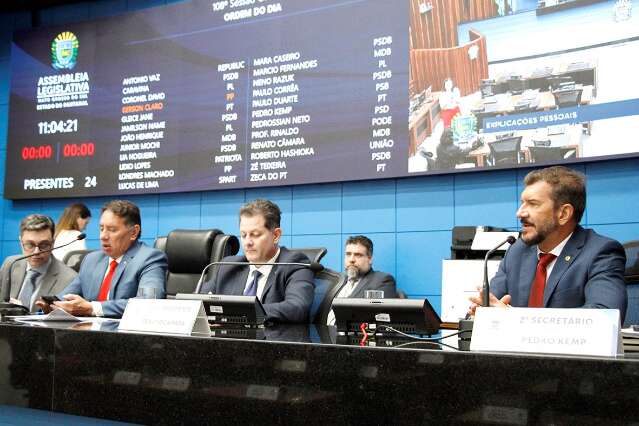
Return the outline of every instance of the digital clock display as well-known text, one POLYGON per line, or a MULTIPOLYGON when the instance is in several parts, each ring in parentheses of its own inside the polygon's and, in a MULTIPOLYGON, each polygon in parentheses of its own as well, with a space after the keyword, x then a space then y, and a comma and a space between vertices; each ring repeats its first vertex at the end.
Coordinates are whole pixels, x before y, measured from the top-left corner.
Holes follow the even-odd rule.
POLYGON ((45 122, 38 122, 38 131, 40 135, 45 135, 61 133, 70 133, 78 131, 78 119, 68 119, 66 120, 53 121, 45 122))

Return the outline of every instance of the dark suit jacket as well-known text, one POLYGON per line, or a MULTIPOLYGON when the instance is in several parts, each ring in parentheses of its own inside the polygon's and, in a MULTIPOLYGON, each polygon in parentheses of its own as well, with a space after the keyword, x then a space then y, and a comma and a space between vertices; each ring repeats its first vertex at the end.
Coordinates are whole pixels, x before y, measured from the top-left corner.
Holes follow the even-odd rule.
MULTIPOLYGON (((129 298, 137 296, 138 287, 148 287, 155 288, 156 298, 164 298, 167 266, 167 260, 165 254, 161 251, 150 247, 138 241, 132 244, 124 255, 113 276, 108 300, 102 303, 104 317, 121 317, 124 311, 129 298)), ((63 294, 77 294, 89 301, 96 301, 101 285, 106 273, 110 259, 103 251, 99 250, 86 255, 81 265, 79 275, 58 295, 62 300, 63 294)))
MULTIPOLYGON (((366 290, 379 290, 384 291, 384 298, 397 298, 395 278, 391 275, 383 272, 375 271, 371 268, 360 280, 349 297, 350 298, 364 298, 366 290)), ((346 284, 346 280, 342 280, 344 285, 346 284)))
MULTIPOLYGON (((76 277, 77 273, 72 269, 51 255, 51 262, 46 272, 42 277, 40 288, 36 293, 35 300, 44 295, 50 295, 55 294, 63 289, 76 277)), ((10 297, 17 298, 22 287, 26 273, 27 264, 27 260, 23 259, 15 263, 11 269, 11 284, 10 297)), ((7 257, 0 271, 0 276, 4 278, 10 264, 19 255, 7 257)), ((39 309, 34 305, 27 307, 33 312, 39 309)))
MULTIPOLYGON (((616 241, 599 235, 593 231, 578 226, 558 257, 546 284, 544 295, 544 307, 567 308, 579 307, 590 308, 604 308, 619 309, 622 323, 624 318, 627 305, 627 294, 623 276, 625 265, 625 253, 622 246, 616 241)), ((509 293, 512 298, 511 305, 518 307, 527 306, 531 285, 534 279, 537 263, 537 246, 526 246, 521 240, 517 240, 509 249, 501 262, 497 273, 491 282, 491 292, 499 298, 509 293)))
MULTIPOLYGON (((312 303, 314 294, 314 275, 310 269, 302 266, 284 265, 274 265, 268 277, 261 300, 265 309, 267 320, 279 322, 293 322, 300 323, 308 321, 309 310, 312 303)), ((249 266, 221 265, 217 271, 214 278, 202 285, 200 292, 227 295, 242 295, 248 278, 249 266)), ((285 247, 281 247, 279 255, 275 262, 291 262, 310 263, 309 259, 304 254, 288 251, 285 247)), ((222 261, 247 262, 246 256, 233 256, 222 259, 222 261)))

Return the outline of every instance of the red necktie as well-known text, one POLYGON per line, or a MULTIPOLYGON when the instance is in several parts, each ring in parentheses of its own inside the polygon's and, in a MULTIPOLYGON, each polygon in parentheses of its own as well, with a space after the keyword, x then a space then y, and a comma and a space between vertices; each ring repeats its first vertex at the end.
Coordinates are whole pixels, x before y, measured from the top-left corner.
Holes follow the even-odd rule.
POLYGON ((97 301, 106 301, 108 297, 112 279, 116 268, 117 268, 118 264, 116 260, 112 260, 109 267, 109 270, 102 283, 98 296, 97 301))
POLYGON ((529 296, 528 307, 544 307, 544 292, 546 284, 547 268, 548 264, 554 260, 556 256, 550 253, 541 253, 539 259, 534 279, 529 296))

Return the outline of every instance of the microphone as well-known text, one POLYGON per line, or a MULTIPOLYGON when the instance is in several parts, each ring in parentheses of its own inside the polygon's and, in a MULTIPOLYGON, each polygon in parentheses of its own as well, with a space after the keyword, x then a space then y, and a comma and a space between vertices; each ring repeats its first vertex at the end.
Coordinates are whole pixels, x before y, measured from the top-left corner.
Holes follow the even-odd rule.
POLYGON ((196 286, 195 293, 199 293, 204 280, 204 276, 209 268, 212 266, 222 265, 237 266, 252 266, 250 265, 259 266, 267 265, 278 266, 303 266, 307 267, 314 273, 321 272, 324 268, 324 266, 317 262, 304 263, 300 262, 275 262, 271 263, 265 262, 255 262, 227 261, 219 261, 217 262, 213 262, 206 265, 202 272, 200 277, 196 286))
POLYGON ((488 268, 487 263, 490 257, 502 246, 507 243, 511 244, 511 245, 515 243, 516 239, 515 237, 511 235, 492 249, 488 251, 485 257, 484 262, 484 274, 482 302, 482 306, 487 307, 489 306, 489 291, 488 268))
POLYGON ((10 299, 11 280, 12 268, 16 262, 41 254, 51 252, 57 249, 62 248, 86 238, 86 233, 80 233, 74 240, 59 246, 53 247, 47 250, 44 250, 21 256, 12 260, 8 266, 6 275, 3 281, 2 292, 0 295, 0 312, 2 312, 6 315, 12 315, 16 314, 16 311, 22 311, 21 313, 27 312, 28 314, 29 309, 20 305, 9 303, 10 299))

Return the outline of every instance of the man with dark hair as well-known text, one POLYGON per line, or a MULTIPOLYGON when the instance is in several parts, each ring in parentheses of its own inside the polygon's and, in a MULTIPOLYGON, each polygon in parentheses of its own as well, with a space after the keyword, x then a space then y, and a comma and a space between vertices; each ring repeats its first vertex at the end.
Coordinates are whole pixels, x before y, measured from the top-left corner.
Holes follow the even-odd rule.
MULTIPOLYGON (((395 280, 392 275, 372 269, 373 255, 373 243, 367 236, 360 235, 350 237, 346 240, 345 247, 344 264, 346 277, 340 281, 342 284, 335 297, 338 298, 362 298, 366 297, 366 291, 371 290, 383 291, 383 298, 397 298, 397 293, 395 280)), ((330 325, 335 325, 335 317, 333 311, 328 314, 327 324, 330 325)))
POLYGON ((379 290, 384 292, 384 298, 397 298, 395 279, 390 274, 372 270, 373 254, 373 243, 368 237, 361 235, 349 237, 346 242, 344 262, 347 279, 344 285, 336 297, 364 298, 366 290, 379 290))
POLYGON ((75 278, 76 272, 60 261, 51 256, 51 252, 40 253, 53 247, 55 227, 53 220, 48 216, 37 214, 27 216, 21 221, 19 239, 23 255, 36 254, 32 257, 14 262, 18 255, 7 257, 0 271, 4 286, 10 272, 10 292, 11 302, 25 306, 31 311, 37 310, 36 301, 40 296, 55 294, 67 286, 69 282, 75 278))
MULTIPOLYGON (((116 200, 107 203, 102 207, 99 229, 102 250, 89 253, 82 262, 78 276, 58 295, 63 301, 54 302, 55 307, 59 307, 74 315, 87 316, 121 317, 129 298, 135 297, 139 288, 154 288, 155 298, 163 298, 165 294, 165 285, 167 262, 165 254, 161 251, 147 246, 139 241, 141 233, 141 220, 139 208, 129 201, 116 200)), ((43 302, 38 302, 46 312, 52 308, 43 302)))
POLYGON ((305 255, 288 251, 285 247, 280 247, 279 243, 282 233, 280 226, 280 208, 271 201, 258 199, 243 206, 240 210, 240 234, 244 255, 224 258, 223 261, 236 262, 247 262, 251 265, 221 265, 212 280, 202 285, 200 292, 227 295, 256 295, 263 304, 267 319, 276 322, 294 322, 299 323, 308 321, 309 310, 313 300, 314 290, 313 273, 308 267, 299 265, 273 265, 273 263, 311 263, 305 255))
MULTIPOLYGON (((581 227, 579 223, 586 206, 585 176, 566 167, 556 166, 530 172, 524 179, 525 187, 521 195, 521 205, 516 213, 522 225, 521 238, 510 247, 500 265, 497 273, 491 282, 490 306, 544 307, 569 308, 574 307, 619 309, 622 322, 626 312, 627 298, 624 280, 625 254, 622 246, 618 242, 581 227)), ((481 293, 472 299, 471 311, 481 303, 482 297, 481 293)))

